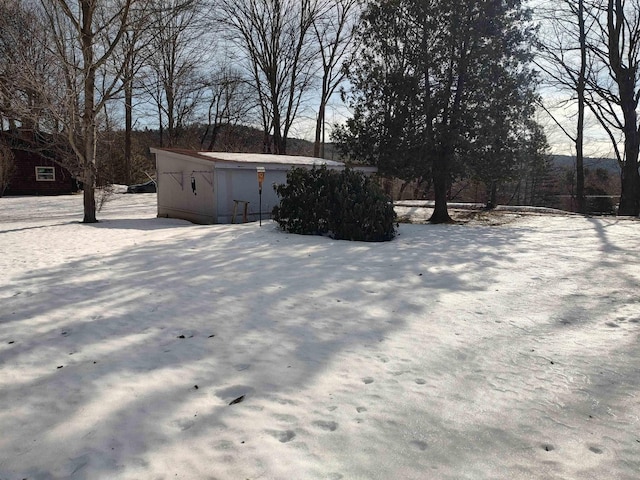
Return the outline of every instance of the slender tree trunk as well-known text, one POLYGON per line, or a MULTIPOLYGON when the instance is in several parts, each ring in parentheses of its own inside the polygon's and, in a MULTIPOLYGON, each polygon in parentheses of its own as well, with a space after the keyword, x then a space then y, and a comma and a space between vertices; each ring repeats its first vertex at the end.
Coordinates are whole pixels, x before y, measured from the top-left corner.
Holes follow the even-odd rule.
POLYGON ((133 92, 131 79, 127 79, 125 86, 125 120, 124 153, 124 168, 125 166, 124 178, 125 184, 129 185, 131 183, 132 149, 132 112, 133 92))
POLYGON ((221 128, 221 126, 217 124, 215 124, 212 129, 210 143, 209 141, 208 151, 214 151, 214 147, 218 136, 218 134, 221 128))
POLYGON ((578 209, 579 213, 586 213, 586 207, 584 189, 584 154, 583 150, 584 136, 585 96, 586 75, 587 61, 585 22, 584 13, 584 0, 578 0, 578 16, 580 45, 581 61, 577 84, 578 110, 576 141, 576 190, 578 209))
POLYGON ((324 159, 325 157, 325 147, 326 143, 325 136, 326 131, 324 119, 325 115, 325 113, 323 110, 323 119, 322 132, 322 136, 321 140, 320 147, 319 157, 324 159))
POLYGON ((159 138, 160 148, 164 148, 164 132, 163 123, 162 108, 160 102, 158 102, 158 118, 159 124, 158 122, 159 132, 159 138))
POLYGON ((277 105, 274 104, 273 125, 273 140, 274 154, 278 155, 282 155, 286 154, 286 146, 283 142, 283 137, 281 131, 281 119, 279 111, 277 105))
POLYGON ((318 113, 316 124, 314 148, 313 156, 317 158, 322 158, 321 149, 321 145, 323 142, 322 134, 323 136, 324 117, 324 113, 325 107, 321 102, 318 113))
POLYGON ((168 120, 167 127, 168 147, 173 147, 175 143, 176 136, 175 127, 175 120, 174 111, 175 105, 173 93, 167 89, 166 93, 167 103, 167 116, 168 120))
POLYGON ((84 134, 84 153, 84 214, 83 223, 96 223, 95 189, 96 185, 96 140, 95 117, 95 84, 96 72, 94 64, 93 44, 94 40, 93 25, 93 15, 95 6, 92 1, 83 1, 81 5, 82 13, 82 21, 81 40, 83 60, 87 68, 84 80, 84 108, 82 121, 84 134))
POLYGON ((316 125, 314 148, 314 152, 313 156, 317 158, 323 158, 324 154, 324 131, 325 119, 326 105, 328 94, 328 89, 326 84, 327 78, 326 66, 325 68, 321 96, 316 125))
POLYGON ((268 128, 264 127, 263 144, 263 153, 267 154, 271 154, 272 152, 271 145, 271 141, 269 133, 268 128))
POLYGON ((497 205, 497 182, 492 180, 491 184, 489 200, 488 205, 487 204, 488 209, 495 209, 497 205))

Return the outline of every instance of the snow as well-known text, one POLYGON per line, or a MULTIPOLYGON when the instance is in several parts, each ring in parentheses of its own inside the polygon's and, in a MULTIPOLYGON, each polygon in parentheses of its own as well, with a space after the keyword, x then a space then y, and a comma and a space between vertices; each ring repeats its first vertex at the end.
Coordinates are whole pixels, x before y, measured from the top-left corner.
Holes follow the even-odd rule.
POLYGON ((0 198, 0 479, 585 479, 637 479, 640 466, 640 221, 501 212, 501 225, 490 226, 477 219, 462 225, 401 224, 395 241, 369 244, 282 233, 273 223, 203 226, 156 217, 155 194, 113 195, 94 225, 81 225, 81 196, 0 198))
POLYGON ((316 165, 339 166, 344 166, 344 163, 332 160, 320 159, 314 157, 310 157, 289 155, 278 155, 251 153, 210 152, 198 152, 198 155, 209 157, 215 160, 233 161, 239 163, 256 163, 273 164, 302 165, 311 166, 316 165))

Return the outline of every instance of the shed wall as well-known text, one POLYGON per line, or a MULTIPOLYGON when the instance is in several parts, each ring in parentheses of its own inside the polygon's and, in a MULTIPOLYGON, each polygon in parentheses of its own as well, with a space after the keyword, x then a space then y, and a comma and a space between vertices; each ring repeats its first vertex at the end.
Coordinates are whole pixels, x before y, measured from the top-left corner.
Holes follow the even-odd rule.
POLYGON ((201 224, 208 224, 217 223, 216 207, 214 194, 215 176, 213 164, 209 165, 204 165, 185 159, 177 159, 157 154, 157 173, 158 217, 180 218, 201 224), (192 178, 195 184, 195 192, 192 187, 192 178))
MULTIPOLYGON (((255 167, 246 169, 221 167, 219 163, 216 169, 217 177, 217 186, 218 223, 231 223, 234 206, 234 200, 248 201, 248 221, 255 221, 259 219, 260 207, 260 200, 257 173, 255 167)), ((286 171, 269 169, 269 166, 265 166, 265 177, 262 190, 262 219, 270 218, 272 208, 280 202, 273 188, 273 183, 286 183, 286 171)), ((241 221, 241 215, 237 215, 236 222, 241 221)), ((241 213, 241 206, 238 206, 238 213, 241 213)))

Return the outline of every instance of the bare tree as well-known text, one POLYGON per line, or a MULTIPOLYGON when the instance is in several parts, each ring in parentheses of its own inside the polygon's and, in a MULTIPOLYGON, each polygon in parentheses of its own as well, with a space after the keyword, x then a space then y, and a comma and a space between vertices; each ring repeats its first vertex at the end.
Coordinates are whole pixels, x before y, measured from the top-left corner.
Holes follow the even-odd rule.
POLYGON ((565 122, 549 110, 546 105, 542 105, 555 123, 574 145, 576 154, 576 194, 579 213, 584 213, 586 208, 584 190, 584 141, 587 77, 591 70, 592 62, 588 55, 587 43, 594 21, 585 14, 585 0, 561 0, 560 2, 554 1, 548 6, 538 6, 536 10, 544 22, 544 27, 538 43, 539 53, 536 64, 544 72, 546 83, 553 88, 571 92, 573 98, 563 101, 564 104, 575 102, 577 106, 577 114, 574 128, 568 127, 565 122))
POLYGON ((131 6, 137 0, 114 0, 99 2, 92 0, 40 0, 39 4, 29 4, 28 11, 21 2, 15 2, 15 7, 25 11, 31 24, 29 31, 32 41, 25 44, 15 43, 13 53, 14 62, 10 69, 11 83, 3 91, 3 103, 9 103, 10 117, 35 130, 47 133, 53 144, 62 151, 71 152, 75 162, 70 158, 64 159, 73 174, 82 181, 84 190, 84 223, 96 223, 95 191, 97 176, 97 134, 100 115, 105 105, 120 89, 121 70, 105 71, 126 28, 131 6))
POLYGON ((122 68, 122 83, 124 110, 123 167, 123 179, 126 184, 131 183, 133 171, 133 142, 132 137, 134 125, 134 104, 136 91, 146 84, 144 76, 142 72, 147 63, 151 51, 147 46, 154 37, 150 15, 152 5, 150 1, 146 1, 137 3, 136 8, 131 10, 129 25, 123 35, 120 47, 116 51, 113 61, 115 68, 122 68))
POLYGON ((204 3, 200 0, 154 0, 151 16, 154 33, 148 44, 150 50, 148 84, 147 93, 152 97, 157 109, 162 145, 172 146, 176 144, 181 133, 188 122, 196 112, 202 93, 202 82, 199 66, 204 63, 205 49, 203 43, 205 30, 202 23, 204 3))
POLYGON ((265 150, 269 150, 269 144, 266 139, 272 132, 274 153, 286 154, 289 131, 298 113, 303 99, 312 84, 314 61, 317 50, 309 38, 312 33, 312 26, 318 12, 318 0, 227 0, 219 6, 219 21, 225 26, 230 37, 240 49, 246 61, 246 65, 259 100, 263 126, 265 133, 265 150))
POLYGON ((64 95, 62 99, 63 110, 57 114, 66 138, 82 167, 82 179, 84 191, 84 223, 93 223, 97 222, 96 215, 95 190, 97 177, 96 160, 98 117, 105 104, 113 97, 120 87, 121 71, 111 72, 111 76, 99 90, 97 74, 108 62, 126 30, 131 6, 135 0, 116 0, 109 2, 99 3, 93 0, 77 0, 73 5, 64 0, 42 0, 42 4, 54 41, 51 52, 58 61, 65 84, 64 95))
POLYGON ((621 178, 621 194, 618 214, 625 216, 640 216, 640 178, 638 159, 640 147, 640 127, 638 123, 637 109, 640 96, 640 0, 600 0, 591 7, 591 14, 598 25, 598 38, 588 46, 598 61, 599 68, 594 70, 588 80, 591 92, 591 97, 588 104, 611 139, 617 157, 622 169, 621 178), (616 131, 622 134, 624 141, 623 151, 619 150, 616 131))
POLYGON ((325 129, 325 117, 327 104, 337 88, 343 81, 346 75, 346 70, 343 66, 343 62, 350 56, 355 40, 354 30, 361 12, 362 0, 325 0, 314 19, 313 28, 319 51, 319 56, 321 63, 321 82, 320 99, 316 124, 314 148, 314 157, 324 157, 325 129))
POLYGON ((42 46, 48 44, 49 34, 40 12, 35 4, 27 4, 19 0, 6 0, 0 3, 0 112, 11 130, 15 130, 18 125, 24 129, 33 129, 47 117, 43 92, 56 88, 56 67, 48 51, 42 46))
POLYGON ((225 66, 211 76, 206 83, 204 95, 208 104, 205 130, 201 137, 201 147, 210 151, 214 149, 219 132, 223 127, 237 124, 246 119, 255 106, 254 98, 248 81, 236 70, 225 66))

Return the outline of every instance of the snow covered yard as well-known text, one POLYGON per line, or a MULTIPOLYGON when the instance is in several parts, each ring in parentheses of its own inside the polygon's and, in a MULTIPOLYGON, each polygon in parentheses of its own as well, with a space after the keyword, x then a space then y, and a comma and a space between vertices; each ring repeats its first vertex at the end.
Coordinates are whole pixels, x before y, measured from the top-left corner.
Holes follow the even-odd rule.
POLYGON ((114 196, 94 225, 81 225, 81 196, 0 199, 0 479, 469 479, 638 479, 640 465, 640 221, 609 218, 513 215, 505 225, 402 225, 396 240, 377 245, 284 234, 273 223, 203 226, 155 217, 155 194, 114 196))

